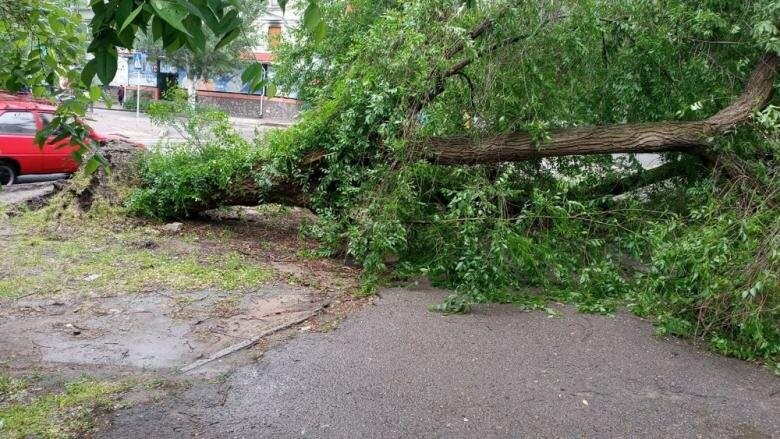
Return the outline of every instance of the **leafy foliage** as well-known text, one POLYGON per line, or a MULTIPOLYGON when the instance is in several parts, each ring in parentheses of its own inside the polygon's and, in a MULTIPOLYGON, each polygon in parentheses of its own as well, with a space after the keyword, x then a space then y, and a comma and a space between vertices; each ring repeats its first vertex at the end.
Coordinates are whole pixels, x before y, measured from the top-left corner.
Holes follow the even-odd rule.
POLYGON ((6 1, 0 2, 0 57, 3 61, 0 65, 0 89, 15 92, 21 91, 26 88, 36 96, 43 96, 60 87, 60 81, 74 82, 77 78, 77 72, 72 70, 73 65, 77 65, 84 57, 84 49, 86 45, 86 32, 81 26, 82 18, 64 6, 63 2, 58 0, 22 0, 12 2, 6 1))
MULTIPOLYGON (((84 115, 90 102, 98 99, 102 93, 99 87, 80 84, 79 72, 73 68, 84 60, 87 41, 87 33, 81 16, 61 0, 22 0, 0 2, 0 60, 0 90, 6 90, 14 93, 25 92, 36 98, 51 98, 64 86, 74 86, 73 97, 66 100, 58 110, 58 115, 38 136, 38 141, 41 145, 47 137, 56 136, 57 140, 70 138, 73 143, 81 146, 79 156, 87 155, 94 146, 88 137, 89 132, 77 116, 84 115)), ((100 155, 95 155, 94 163, 100 162, 100 155)))
POLYGON ((123 104, 124 109, 135 111, 137 108, 144 112, 148 112, 150 105, 154 101, 152 92, 145 90, 141 90, 140 95, 140 107, 138 104, 138 95, 137 90, 133 90, 129 87, 127 91, 127 96, 124 101, 123 104))
MULTIPOLYGON (((234 72, 249 63, 243 58, 247 53, 251 53, 259 37, 256 24, 252 20, 260 14, 264 6, 263 2, 248 0, 234 1, 239 20, 235 24, 233 31, 239 32, 228 43, 220 44, 222 36, 206 26, 202 31, 204 40, 201 47, 196 50, 189 46, 183 46, 171 51, 170 46, 166 49, 162 40, 156 39, 152 32, 142 32, 137 34, 134 46, 136 50, 145 50, 153 60, 164 55, 167 62, 185 70, 189 79, 194 81, 201 80, 211 80, 222 74, 234 72)), ((254 76, 261 76, 258 71, 254 76)))
POLYGON ((166 92, 163 100, 151 102, 148 107, 148 114, 151 120, 155 125, 173 128, 185 140, 196 147, 202 147, 204 143, 219 140, 214 137, 214 133, 223 133, 229 130, 229 117, 227 113, 218 107, 190 102, 186 94, 182 89, 174 88, 166 92))
POLYGON ((178 215, 185 215, 192 206, 205 204, 220 193, 235 190, 235 185, 244 180, 246 175, 252 175, 260 154, 260 150, 242 138, 228 123, 227 114, 216 109, 193 106, 180 99, 171 103, 159 102, 150 109, 152 119, 159 123, 171 123, 181 128, 188 141, 144 155, 140 164, 143 186, 131 194, 128 204, 130 210, 138 214, 161 218, 169 216, 174 212, 178 215), (177 119, 182 115, 186 116, 183 123, 177 119), (178 114, 177 109, 184 111, 178 114))
POLYGON ((95 75, 104 83, 111 81, 117 68, 117 47, 132 49, 138 33, 143 32, 151 35, 153 41, 160 41, 164 49, 171 53, 183 47, 194 53, 202 53, 207 47, 208 31, 217 39, 214 51, 225 46, 239 36, 241 21, 238 8, 230 2, 222 1, 188 1, 178 2, 166 0, 112 0, 108 1, 93 1, 90 5, 94 14, 90 25, 93 40, 87 50, 95 56, 87 64, 82 73, 83 82, 90 82, 95 75))

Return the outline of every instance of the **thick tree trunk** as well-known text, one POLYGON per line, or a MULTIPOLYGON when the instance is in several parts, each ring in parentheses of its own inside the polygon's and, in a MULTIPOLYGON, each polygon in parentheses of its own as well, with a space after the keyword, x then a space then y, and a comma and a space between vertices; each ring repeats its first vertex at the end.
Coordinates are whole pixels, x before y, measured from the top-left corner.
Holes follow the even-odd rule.
POLYGON ((421 147, 428 148, 430 160, 438 164, 449 165, 472 164, 485 164, 514 161, 522 161, 541 158, 551 157, 613 153, 648 153, 678 150, 690 150, 707 146, 705 135, 707 124, 703 122, 628 124, 574 128, 551 131, 549 140, 540 144, 527 133, 517 133, 487 137, 476 141, 468 137, 453 137, 426 139, 421 142, 421 147))

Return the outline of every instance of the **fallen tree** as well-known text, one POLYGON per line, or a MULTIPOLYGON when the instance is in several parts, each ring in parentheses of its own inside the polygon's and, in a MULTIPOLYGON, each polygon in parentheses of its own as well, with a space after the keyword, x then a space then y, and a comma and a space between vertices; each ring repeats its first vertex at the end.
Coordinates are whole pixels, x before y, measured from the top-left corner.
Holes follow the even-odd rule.
MULTIPOLYGON (((580 127, 552 130, 546 140, 538 141, 530 133, 513 133, 476 139, 467 136, 430 137, 412 142, 411 147, 416 157, 440 165, 473 165, 534 160, 543 158, 600 154, 680 152, 701 157, 709 164, 719 163, 718 153, 711 150, 714 137, 724 135, 738 126, 749 121, 754 112, 764 109, 772 97, 779 60, 775 54, 766 54, 760 58, 747 81, 744 90, 730 105, 703 121, 679 122, 663 122, 580 127)), ((278 203, 311 208, 311 201, 304 188, 316 186, 316 180, 303 183, 286 178, 273 179, 268 186, 260 188, 252 175, 246 175, 244 180, 237 181, 226 193, 215 192, 208 198, 200 199, 188 206, 182 206, 182 211, 191 214, 225 205, 252 205, 262 202, 278 203)), ((316 179, 322 174, 324 151, 315 149, 301 158, 299 168, 316 179)), ((745 170, 731 164, 723 170, 737 178, 744 175, 745 170)), ((260 160, 255 166, 259 171, 266 164, 260 160)), ((666 173, 667 179, 673 175, 666 173)))
POLYGON ((508 301, 538 308, 545 305, 523 291, 536 286, 558 300, 569 300, 588 311, 608 312, 629 295, 634 311, 655 317, 667 333, 706 336, 720 351, 746 358, 772 358, 780 352, 778 259, 767 248, 776 244, 778 183, 777 150, 780 115, 772 102, 779 57, 760 34, 771 25, 754 23, 763 8, 741 4, 724 11, 687 3, 671 9, 652 2, 501 2, 466 11, 445 0, 421 0, 402 4, 358 2, 347 16, 339 2, 322 4, 323 20, 329 21, 331 38, 320 42, 301 37, 282 46, 277 81, 313 98, 314 108, 292 129, 271 135, 257 148, 228 135, 205 146, 147 158, 141 166, 141 185, 128 203, 135 213, 163 218, 188 216, 223 205, 273 202, 311 208, 320 218, 309 230, 333 253, 349 253, 364 265, 367 291, 387 276, 424 276, 457 292, 441 309, 464 312, 473 301, 508 301), (637 153, 660 153, 665 163, 647 171, 635 159, 637 153), (690 26, 691 19, 714 14, 721 19, 690 26), (321 52, 339 56, 315 58, 321 52))

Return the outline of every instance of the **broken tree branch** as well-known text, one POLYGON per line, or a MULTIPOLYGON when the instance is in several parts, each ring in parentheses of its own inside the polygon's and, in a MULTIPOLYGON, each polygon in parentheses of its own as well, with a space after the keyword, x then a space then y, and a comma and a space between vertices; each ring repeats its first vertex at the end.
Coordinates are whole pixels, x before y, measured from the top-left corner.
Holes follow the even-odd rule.
POLYGON ((607 195, 611 196, 615 196, 623 194, 673 178, 688 175, 698 167, 704 169, 703 165, 695 159, 690 160, 677 160, 665 163, 654 168, 641 170, 633 174, 616 179, 609 180, 598 184, 594 186, 580 187, 575 188, 570 192, 570 196, 577 198, 585 197, 590 198, 595 198, 607 195))

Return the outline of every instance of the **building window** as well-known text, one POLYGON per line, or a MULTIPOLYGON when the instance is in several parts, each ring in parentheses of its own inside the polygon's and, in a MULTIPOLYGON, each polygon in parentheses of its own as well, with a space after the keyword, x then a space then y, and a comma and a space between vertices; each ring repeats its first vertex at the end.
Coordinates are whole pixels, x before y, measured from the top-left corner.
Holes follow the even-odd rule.
POLYGON ((281 39, 282 29, 280 24, 270 24, 268 27, 268 46, 271 48, 275 48, 279 43, 281 39))

